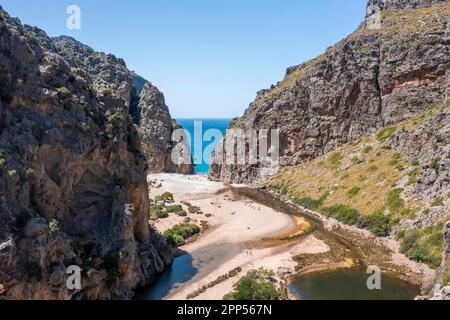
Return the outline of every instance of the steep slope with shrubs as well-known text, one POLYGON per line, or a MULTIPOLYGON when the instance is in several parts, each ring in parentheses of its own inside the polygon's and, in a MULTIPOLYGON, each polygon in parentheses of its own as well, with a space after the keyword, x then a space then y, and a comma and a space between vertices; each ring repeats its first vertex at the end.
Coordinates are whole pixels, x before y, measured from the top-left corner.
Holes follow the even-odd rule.
MULTIPOLYGON (((420 113, 432 104, 443 102, 448 96, 448 75, 450 64, 450 41, 449 22, 450 0, 392 0, 382 1, 370 0, 369 5, 379 5, 381 12, 381 28, 372 28, 373 12, 368 12, 366 19, 356 31, 335 45, 327 49, 325 53, 310 61, 288 69, 284 80, 267 90, 261 90, 254 101, 245 112, 244 116, 233 121, 230 127, 245 129, 276 129, 280 131, 280 166, 295 165, 327 153, 342 145, 390 125, 402 121, 420 113)), ((262 164, 254 165, 221 165, 219 149, 214 160, 216 164, 211 165, 210 176, 213 180, 241 183, 257 183, 263 181, 271 171, 262 164)))
POLYGON ((401 244, 401 251, 411 259, 428 264, 431 268, 439 270, 438 282, 448 286, 448 247, 450 243, 447 235, 449 226, 446 222, 450 219, 450 100, 443 104, 436 104, 418 116, 381 130, 375 134, 361 138, 352 144, 345 146, 309 162, 292 167, 286 167, 266 182, 266 187, 288 196, 297 204, 316 211, 345 223, 367 229, 377 236, 394 236, 401 244))
POLYGON ((0 299, 123 299, 132 297, 134 288, 147 284, 172 261, 172 252, 162 237, 149 227, 149 203, 145 169, 148 163, 142 153, 139 133, 128 114, 133 92, 133 79, 121 60, 109 55, 98 54, 80 45, 80 56, 92 62, 85 65, 62 51, 60 40, 54 41, 39 29, 21 25, 20 21, 11 17, 0 8, 0 299), (83 268, 81 290, 68 290, 66 270, 71 264, 83 268))

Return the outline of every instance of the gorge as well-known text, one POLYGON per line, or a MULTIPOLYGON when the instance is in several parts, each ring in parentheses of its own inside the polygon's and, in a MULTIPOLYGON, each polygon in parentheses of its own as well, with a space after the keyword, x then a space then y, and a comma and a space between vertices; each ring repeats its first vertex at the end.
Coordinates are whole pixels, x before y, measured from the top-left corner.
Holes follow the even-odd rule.
MULTIPOLYGON (((175 130, 185 128, 194 137, 194 119, 173 119, 162 92, 150 82, 129 69, 123 59, 96 50, 68 36, 50 37, 41 29, 23 24, 0 7, 0 300, 67 300, 142 299, 203 300, 240 299, 239 283, 262 283, 262 299, 357 299, 359 295, 371 299, 450 299, 450 30, 450 0, 368 0, 366 17, 357 30, 316 58, 286 70, 285 79, 258 94, 240 119, 209 119, 203 129, 230 129, 255 130, 276 129, 279 133, 279 171, 267 167, 265 162, 238 164, 220 163, 220 145, 212 154, 211 164, 173 163, 173 150, 194 160, 219 141, 205 148, 177 148, 182 141, 172 139, 175 130), (382 269, 385 291, 367 293, 365 269, 372 264, 382 269), (66 268, 74 265, 82 268, 82 289, 70 290, 66 285, 66 268), (380 14, 380 28, 370 25, 374 14, 380 14), (336 296, 327 293, 332 285, 336 296)), ((250 141, 246 141, 244 153, 250 149, 250 141)))

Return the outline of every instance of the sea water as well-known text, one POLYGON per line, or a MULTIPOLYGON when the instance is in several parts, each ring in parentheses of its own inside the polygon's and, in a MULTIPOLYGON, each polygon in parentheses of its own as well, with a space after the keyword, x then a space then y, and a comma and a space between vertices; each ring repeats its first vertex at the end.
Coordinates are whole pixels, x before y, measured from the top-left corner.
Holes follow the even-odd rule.
MULTIPOLYGON (((211 146, 215 147, 218 144, 219 140, 207 141, 203 141, 203 137, 204 133, 210 129, 215 129, 220 131, 224 135, 232 119, 176 119, 177 123, 181 125, 190 135, 190 143, 189 143, 191 152, 195 161, 202 162, 195 164, 194 171, 195 174, 208 174, 211 154, 209 154, 199 158, 199 154, 203 154, 206 147, 211 146), (201 127, 202 131, 202 137, 195 137, 194 132, 196 122, 201 127), (195 148, 194 139, 201 139, 201 150, 196 150, 195 148)), ((214 148, 209 147, 212 151, 214 148)))

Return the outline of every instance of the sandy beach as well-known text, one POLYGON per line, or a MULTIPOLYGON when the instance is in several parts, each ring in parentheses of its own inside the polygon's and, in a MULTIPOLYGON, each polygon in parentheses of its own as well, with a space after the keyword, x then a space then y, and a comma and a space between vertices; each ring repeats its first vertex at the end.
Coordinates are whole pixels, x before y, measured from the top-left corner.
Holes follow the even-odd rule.
MULTIPOLYGON (((280 237, 297 236, 308 227, 302 219, 295 219, 287 215, 244 198, 234 198, 232 193, 226 190, 227 186, 221 183, 213 182, 202 176, 186 176, 170 174, 149 175, 149 179, 159 184, 159 188, 153 188, 149 197, 154 197, 165 192, 172 192, 176 202, 186 201, 193 205, 201 208, 203 215, 189 214, 192 223, 200 223, 205 220, 210 228, 202 234, 195 241, 180 248, 193 256, 193 264, 198 270, 197 275, 189 281, 172 290, 166 298, 171 299, 186 299, 188 295, 234 269, 239 267, 243 269, 239 275, 222 282, 200 294, 195 299, 215 300, 222 299, 225 294, 231 291, 234 283, 249 270, 262 267, 273 270, 277 274, 288 274, 294 272, 295 263, 291 258, 293 254, 306 253, 318 253, 330 250, 323 241, 310 236, 300 241, 284 243, 270 246, 265 245, 257 246, 258 241, 280 237)), ((159 220, 154 224, 158 230, 163 232, 178 223, 182 223, 185 218, 173 214, 168 218, 159 220)))
MULTIPOLYGON (((231 292, 235 283, 251 269, 265 268, 275 273, 274 280, 284 285, 291 275, 297 274, 298 263, 293 260, 293 256, 316 256, 301 269, 301 274, 327 269, 349 268, 354 267, 354 256, 347 250, 339 249, 334 241, 322 233, 310 232, 311 226, 309 220, 299 216, 291 216, 256 202, 242 195, 244 192, 233 192, 230 188, 237 189, 246 187, 237 185, 230 186, 208 180, 206 176, 187 176, 172 174, 155 174, 148 177, 150 184, 157 187, 151 188, 150 199, 167 192, 172 193, 176 204, 182 203, 201 208, 201 214, 189 213, 187 218, 172 214, 167 218, 154 221, 158 231, 163 232, 177 224, 185 222, 186 218, 192 223, 202 226, 206 225, 209 227, 192 241, 179 248, 183 251, 192 255, 193 267, 198 270, 195 276, 188 281, 174 285, 165 299, 180 300, 190 299, 209 300, 221 300, 225 294, 231 292), (223 277, 238 268, 240 272, 230 277, 223 277)), ((362 249, 366 265, 377 264, 389 271, 399 272, 402 278, 426 289, 433 279, 433 271, 423 264, 411 261, 399 252, 398 244, 394 239, 376 238, 367 231, 344 225, 336 220, 323 217, 304 208, 302 210, 320 219, 327 230, 356 242, 362 249)))

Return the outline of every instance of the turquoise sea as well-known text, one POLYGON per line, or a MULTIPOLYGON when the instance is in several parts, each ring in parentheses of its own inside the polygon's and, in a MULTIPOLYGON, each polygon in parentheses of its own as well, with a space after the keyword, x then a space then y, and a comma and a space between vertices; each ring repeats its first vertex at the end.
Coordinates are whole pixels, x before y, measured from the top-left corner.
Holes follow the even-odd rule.
POLYGON ((207 174, 209 170, 210 152, 206 155, 202 156, 206 148, 212 151, 219 141, 215 139, 211 141, 204 141, 205 133, 211 129, 215 129, 219 131, 224 135, 232 119, 176 119, 177 123, 181 125, 190 135, 190 147, 194 160, 200 163, 195 164, 195 174, 207 174), (197 144, 202 146, 196 150, 196 145, 193 139, 197 139, 197 143, 197 144), (194 135, 195 130, 201 134, 194 135), (198 142, 202 142, 200 145, 198 142))

